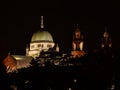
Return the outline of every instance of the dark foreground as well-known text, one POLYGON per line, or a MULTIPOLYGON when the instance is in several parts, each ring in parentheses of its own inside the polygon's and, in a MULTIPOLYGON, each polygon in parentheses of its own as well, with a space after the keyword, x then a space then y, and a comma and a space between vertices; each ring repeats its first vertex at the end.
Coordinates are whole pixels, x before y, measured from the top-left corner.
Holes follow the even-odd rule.
POLYGON ((61 66, 49 65, 49 64, 44 67, 32 66, 28 68, 24 68, 19 70, 18 73, 16 73, 6 74, 4 68, 0 70, 3 70, 1 74, 0 79, 0 90, 120 90, 120 69, 119 71, 120 65, 120 53, 106 53, 108 54, 102 53, 96 53, 94 54, 89 54, 86 56, 82 58, 79 58, 73 61, 72 63, 80 63, 73 66, 61 66), (13 89, 13 88, 17 88, 18 89, 13 89))

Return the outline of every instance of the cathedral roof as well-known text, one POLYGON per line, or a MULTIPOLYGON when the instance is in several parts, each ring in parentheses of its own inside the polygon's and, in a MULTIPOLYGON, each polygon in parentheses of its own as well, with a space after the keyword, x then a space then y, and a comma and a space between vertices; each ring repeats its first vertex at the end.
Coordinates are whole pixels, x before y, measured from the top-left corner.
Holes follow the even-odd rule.
POLYGON ((48 31, 42 30, 40 32, 40 30, 36 32, 35 32, 32 37, 31 42, 41 41, 46 42, 46 41, 49 42, 53 42, 53 40, 52 36, 48 31))
POLYGON ((44 30, 43 17, 42 15, 41 17, 41 29, 43 30, 40 30, 34 33, 31 39, 31 42, 53 42, 53 40, 52 36, 49 32, 44 30))
POLYGON ((12 55, 12 57, 14 57, 17 61, 22 60, 30 60, 34 59, 30 56, 18 55, 12 55))

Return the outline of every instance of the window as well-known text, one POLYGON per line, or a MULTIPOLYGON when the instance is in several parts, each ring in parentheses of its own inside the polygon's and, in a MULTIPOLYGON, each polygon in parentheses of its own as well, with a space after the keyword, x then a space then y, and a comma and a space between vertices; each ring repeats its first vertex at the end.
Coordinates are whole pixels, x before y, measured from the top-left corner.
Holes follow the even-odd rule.
POLYGON ((34 48, 34 45, 32 45, 31 48, 34 48))
POLYGON ((38 47, 41 47, 41 44, 38 44, 38 47))
POLYGON ((43 48, 43 43, 42 46, 43 48))
POLYGON ((51 44, 47 44, 47 47, 50 48, 53 46, 51 44))

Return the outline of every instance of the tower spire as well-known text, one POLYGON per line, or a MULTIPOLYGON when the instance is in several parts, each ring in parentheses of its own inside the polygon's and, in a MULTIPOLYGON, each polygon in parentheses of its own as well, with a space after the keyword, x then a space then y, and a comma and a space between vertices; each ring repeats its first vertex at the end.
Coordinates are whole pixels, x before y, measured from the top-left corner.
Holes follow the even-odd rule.
POLYGON ((76 31, 80 31, 79 26, 79 24, 77 24, 76 29, 76 31))
POLYGON ((10 55, 10 52, 8 52, 8 55, 10 55))
POLYGON ((27 43, 26 52, 26 56, 29 56, 29 48, 27 43))
POLYGON ((59 47, 57 42, 56 47, 56 51, 59 52, 59 47))
POLYGON ((43 20, 43 16, 41 16, 41 28, 44 28, 43 20))
POLYGON ((107 25, 105 28, 105 32, 107 32, 107 25))
POLYGON ((78 30, 79 26, 79 25, 78 22, 76 27, 78 30))
POLYGON ((77 24, 77 29, 79 25, 80 24, 77 24))

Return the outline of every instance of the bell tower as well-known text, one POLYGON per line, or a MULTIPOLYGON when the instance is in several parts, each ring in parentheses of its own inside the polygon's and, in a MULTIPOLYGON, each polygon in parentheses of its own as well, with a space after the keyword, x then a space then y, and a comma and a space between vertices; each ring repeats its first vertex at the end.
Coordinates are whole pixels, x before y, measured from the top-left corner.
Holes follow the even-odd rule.
POLYGON ((78 23, 74 34, 73 35, 73 39, 72 46, 73 50, 79 50, 77 51, 82 50, 83 50, 83 36, 81 34, 80 30, 78 26, 78 23))
POLYGON ((104 31, 103 36, 101 46, 102 48, 107 47, 112 47, 112 44, 111 37, 110 37, 108 32, 107 31, 107 27, 105 27, 105 33, 104 31))
POLYGON ((80 31, 78 23, 77 26, 73 35, 72 48, 71 56, 72 55, 74 57, 80 57, 84 55, 85 53, 83 50, 83 46, 84 42, 83 41, 83 36, 80 31))

